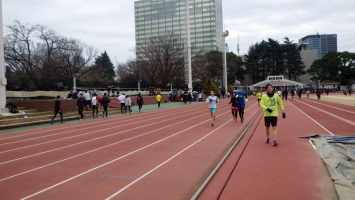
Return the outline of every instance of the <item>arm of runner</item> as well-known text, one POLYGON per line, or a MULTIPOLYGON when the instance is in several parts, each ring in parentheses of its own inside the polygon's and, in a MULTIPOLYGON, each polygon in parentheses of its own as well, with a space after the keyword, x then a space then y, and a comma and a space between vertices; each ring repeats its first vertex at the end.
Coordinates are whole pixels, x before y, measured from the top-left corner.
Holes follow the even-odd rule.
POLYGON ((266 106, 267 102, 267 98, 263 96, 262 97, 260 103, 260 108, 265 112, 267 108, 267 104, 266 106))
POLYGON ((280 96, 277 95, 277 104, 280 109, 281 109, 282 113, 285 113, 285 111, 283 103, 280 97, 280 96))

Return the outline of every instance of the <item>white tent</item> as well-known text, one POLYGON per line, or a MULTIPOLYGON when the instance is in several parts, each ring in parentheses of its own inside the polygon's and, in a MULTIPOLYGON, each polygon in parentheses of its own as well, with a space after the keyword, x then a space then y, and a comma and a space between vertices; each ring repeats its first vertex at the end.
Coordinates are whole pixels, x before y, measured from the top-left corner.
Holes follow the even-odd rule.
POLYGON ((252 88, 262 88, 266 86, 267 84, 271 84, 275 87, 288 87, 303 88, 304 86, 304 84, 294 81, 286 79, 282 76, 268 76, 266 80, 263 81, 250 86, 252 88))

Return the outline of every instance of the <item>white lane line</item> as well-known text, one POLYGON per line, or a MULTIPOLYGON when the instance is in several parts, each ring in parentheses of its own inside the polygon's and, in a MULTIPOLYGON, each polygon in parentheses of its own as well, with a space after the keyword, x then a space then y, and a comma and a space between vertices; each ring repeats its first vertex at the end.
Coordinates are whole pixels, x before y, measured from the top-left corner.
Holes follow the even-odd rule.
POLYGON ((355 114, 355 112, 347 110, 340 108, 335 107, 333 106, 318 102, 314 100, 312 100, 304 99, 307 101, 312 102, 317 104, 326 106, 332 108, 346 112, 353 114, 355 114))
MULTIPOLYGON (((88 124, 90 126, 88 127, 83 124, 82 124, 78 127, 86 126, 83 128, 77 129, 54 133, 55 134, 50 134, 37 137, 28 138, 28 139, 19 140, 11 142, 5 143, 0 144, 0 146, 1 146, 18 143, 26 141, 29 141, 42 138, 48 137, 65 134, 66 133, 75 132, 88 129, 92 129, 94 127, 100 127, 105 126, 112 123, 113 122, 117 122, 118 120, 116 119, 112 120, 111 118, 110 120, 94 121, 92 121, 96 123, 88 124)), ((130 118, 126 120, 124 119, 121 120, 123 121, 119 121, 120 123, 125 122, 132 121, 136 121, 141 118, 144 118, 151 115, 147 115, 143 116, 140 116, 136 118, 130 118)), ((53 131, 56 131, 61 129, 53 129, 53 131)))
MULTIPOLYGON (((55 127, 52 129, 48 129, 40 131, 36 131, 36 129, 27 130, 23 131, 19 131, 6 133, 2 133, 1 135, 22 134, 23 135, 18 135, 0 138, 0 141, 3 140, 21 137, 34 135, 47 132, 56 131, 64 129, 80 127, 87 125, 99 124, 103 122, 108 122, 106 123, 117 121, 118 119, 122 119, 123 116, 117 115, 119 116, 114 116, 114 117, 107 120, 100 120, 90 121, 90 123, 86 121, 82 122, 84 123, 79 123, 72 126, 71 125, 67 125, 60 127, 55 127), (29 131, 35 131, 31 133, 25 133, 29 131)), ((135 115, 129 118, 129 120, 151 116, 162 114, 170 112, 174 110, 182 108, 179 106, 177 107, 165 109, 158 113, 151 113, 154 111, 148 111, 139 115, 141 117, 133 118, 138 115, 135 115)), ((198 107, 202 105, 200 104, 196 104, 192 106, 190 107, 198 107)), ((127 120, 126 120, 124 121, 129 121, 127 120)), ((50 128, 48 127, 47 127, 45 128, 50 128)))
MULTIPOLYGON (((174 119, 181 117, 183 116, 176 116, 176 117, 153 123, 140 126, 130 129, 122 131, 99 137, 88 140, 83 141, 69 145, 53 149, 26 156, 3 162, 0 163, 0 165, 2 165, 17 161, 33 157, 45 154, 63 149, 75 146, 86 143, 104 138, 110 137, 116 135, 134 130, 157 124, 174 119)), ((192 114, 188 114, 189 115, 182 115, 184 116, 188 116, 192 114)), ((191 113, 193 114, 195 113, 191 113)), ((101 129, 100 131, 102 131, 101 129)), ((97 132, 99 132, 98 130, 97 132)), ((175 116, 175 113, 174 114, 175 116)))
MULTIPOLYGON (((196 117, 189 118, 185 120, 166 126, 147 132, 143 134, 137 135, 133 137, 118 141, 114 143, 109 144, 83 153, 70 157, 47 164, 36 168, 19 173, 5 178, 0 179, 0 182, 7 180, 32 172, 57 164, 82 156, 98 151, 105 148, 109 147, 128 141, 147 135, 148 135, 154 132, 168 128, 191 120, 202 116, 194 116, 196 117)), ((197 112, 193 114, 200 113, 201 112, 197 112)))
MULTIPOLYGON (((76 175, 72 177, 53 185, 37 192, 25 197, 21 198, 21 200, 25 200, 33 197, 52 189, 68 182, 84 175, 103 167, 111 164, 117 161, 127 157, 157 144, 176 136, 187 131, 192 129, 205 123, 210 121, 211 120, 210 118, 206 120, 182 130, 176 133, 164 138, 145 146, 138 149, 129 153, 124 155, 105 163, 95 167, 91 169, 76 175)), ((217 117, 223 115, 227 113, 230 113, 230 111, 227 111, 223 113, 217 116, 217 117)))
MULTIPOLYGON (((164 116, 160 116, 140 121, 134 120, 136 121, 131 123, 125 124, 121 124, 116 126, 112 126, 108 128, 100 129, 95 131, 91 131, 84 133, 76 135, 66 137, 48 141, 34 144, 26 146, 16 148, 8 150, 2 151, 1 150, 0 154, 2 154, 19 150, 33 147, 60 141, 70 139, 79 137, 87 135, 91 135, 91 134, 108 130, 115 128, 117 128, 130 125, 139 124, 143 122, 164 118, 176 115, 177 114, 183 113, 186 111, 183 111, 164 116)), ((83 129, 75 129, 77 130, 68 131, 70 132, 75 131, 79 131, 83 129)), ((92 126, 94 127, 90 127, 90 129, 96 128, 100 126, 92 126)), ((111 124, 105 124, 105 126, 109 125, 111 124)))
POLYGON ((332 135, 334 135, 334 134, 318 122, 303 111, 296 106, 295 104, 290 102, 294 107, 310 119, 320 127, 328 133, 332 135))
POLYGON ((206 138, 220 129, 232 121, 232 119, 229 120, 217 128, 207 134, 193 143, 182 150, 168 159, 163 162, 154 168, 144 174, 133 181, 127 185, 110 196, 106 198, 106 200, 110 200, 113 199, 113 198, 126 190, 141 180, 165 165, 166 164, 194 146, 206 138))
POLYGON ((295 100, 298 102, 308 106, 312 108, 322 112, 329 115, 342 121, 350 124, 354 126, 355 126, 355 122, 354 122, 350 120, 348 120, 339 116, 323 110, 316 107, 302 102, 298 100, 295 100))

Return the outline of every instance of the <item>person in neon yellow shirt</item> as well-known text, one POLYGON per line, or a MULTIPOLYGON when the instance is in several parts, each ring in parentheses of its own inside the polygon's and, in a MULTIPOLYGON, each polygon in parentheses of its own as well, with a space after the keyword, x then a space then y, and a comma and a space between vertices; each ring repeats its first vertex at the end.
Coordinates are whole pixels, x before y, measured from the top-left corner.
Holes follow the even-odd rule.
POLYGON ((156 96, 156 101, 158 105, 158 108, 160 108, 161 100, 162 97, 159 92, 156 96))
POLYGON ((277 127, 278 113, 278 109, 281 109, 283 118, 287 118, 286 117, 284 106, 280 97, 278 94, 274 93, 272 84, 267 84, 265 87, 266 93, 262 97, 260 102, 260 106, 264 113, 264 118, 266 129, 266 134, 267 138, 266 143, 269 144, 270 142, 270 124, 272 127, 273 144, 275 147, 278 146, 277 137, 277 127))

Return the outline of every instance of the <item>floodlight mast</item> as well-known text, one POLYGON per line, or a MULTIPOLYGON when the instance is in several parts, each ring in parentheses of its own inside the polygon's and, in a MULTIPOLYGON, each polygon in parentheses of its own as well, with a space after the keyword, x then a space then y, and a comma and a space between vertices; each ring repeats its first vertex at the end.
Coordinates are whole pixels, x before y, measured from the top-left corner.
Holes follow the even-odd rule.
POLYGON ((192 60, 191 51, 191 40, 190 23, 189 0, 185 0, 186 10, 186 22, 187 40, 187 47, 188 71, 188 88, 189 92, 191 92, 193 91, 192 78, 192 63, 191 58, 192 60))
POLYGON ((0 113, 5 112, 6 100, 6 90, 7 80, 5 74, 6 71, 4 59, 4 50, 3 31, 3 27, 2 4, 2 0, 0 0, 0 12, 1 10, 0 17, 0 113))
POLYGON ((229 35, 229 31, 227 29, 223 34, 223 62, 224 60, 223 65, 223 84, 225 93, 229 92, 228 91, 227 74, 227 58, 226 53, 227 55, 226 42, 226 37, 230 36, 229 35))

